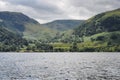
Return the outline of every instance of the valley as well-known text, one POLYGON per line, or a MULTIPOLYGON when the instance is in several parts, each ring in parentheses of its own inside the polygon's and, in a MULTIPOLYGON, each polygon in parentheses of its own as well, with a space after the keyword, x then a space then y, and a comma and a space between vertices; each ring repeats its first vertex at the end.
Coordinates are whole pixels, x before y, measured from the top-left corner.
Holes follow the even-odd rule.
POLYGON ((101 13, 92 17, 87 20, 56 20, 48 23, 42 24, 41 24, 35 20, 27 16, 22 13, 16 12, 7 12, 9 11, 0 12, 0 33, 1 31, 0 38, 0 47, 1 47, 0 51, 3 52, 119 52, 120 50, 120 9, 116 9, 116 10, 109 11, 101 13))

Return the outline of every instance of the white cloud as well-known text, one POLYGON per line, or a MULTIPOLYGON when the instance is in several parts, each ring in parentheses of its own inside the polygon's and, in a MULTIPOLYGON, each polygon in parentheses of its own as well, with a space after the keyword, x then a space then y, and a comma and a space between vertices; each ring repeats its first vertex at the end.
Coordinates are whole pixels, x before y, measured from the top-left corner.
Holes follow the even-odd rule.
POLYGON ((108 0, 0 0, 0 11, 10 11, 21 12, 35 19, 41 23, 42 23, 58 19, 86 19, 94 15, 105 11, 114 9, 119 8, 120 8, 120 0, 116 0, 112 1, 108 0))

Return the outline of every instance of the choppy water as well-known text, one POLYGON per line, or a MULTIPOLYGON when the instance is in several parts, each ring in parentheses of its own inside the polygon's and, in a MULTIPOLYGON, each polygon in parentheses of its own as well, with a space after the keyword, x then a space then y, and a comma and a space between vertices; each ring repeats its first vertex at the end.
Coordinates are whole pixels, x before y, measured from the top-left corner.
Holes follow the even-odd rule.
POLYGON ((47 53, 25 53, 1 53, 0 56, 0 80, 120 80, 120 54, 118 53, 51 53, 53 54, 47 53))

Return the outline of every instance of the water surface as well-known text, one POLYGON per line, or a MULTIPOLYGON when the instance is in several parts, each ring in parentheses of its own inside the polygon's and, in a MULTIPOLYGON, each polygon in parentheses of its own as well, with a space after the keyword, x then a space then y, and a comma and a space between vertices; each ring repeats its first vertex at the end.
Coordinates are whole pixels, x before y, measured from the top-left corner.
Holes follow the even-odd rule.
POLYGON ((120 54, 118 53, 1 53, 0 56, 0 80, 120 80, 120 54))

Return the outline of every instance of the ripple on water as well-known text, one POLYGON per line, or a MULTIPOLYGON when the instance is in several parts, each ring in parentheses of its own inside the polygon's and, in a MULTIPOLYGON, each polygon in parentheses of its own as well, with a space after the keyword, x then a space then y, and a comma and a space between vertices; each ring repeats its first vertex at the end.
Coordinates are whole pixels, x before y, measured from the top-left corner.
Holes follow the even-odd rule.
POLYGON ((19 53, 20 54, 11 53, 13 54, 2 54, 1 52, 0 57, 0 80, 120 80, 120 54, 116 53, 106 53, 100 54, 96 53, 76 53, 72 54, 68 53, 54 54, 47 53, 43 54, 31 54, 33 53, 26 54, 28 53, 23 54, 19 53))

